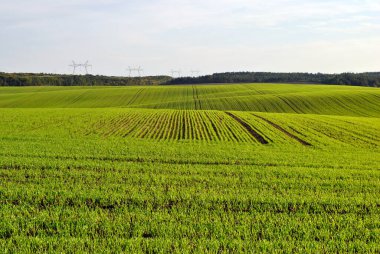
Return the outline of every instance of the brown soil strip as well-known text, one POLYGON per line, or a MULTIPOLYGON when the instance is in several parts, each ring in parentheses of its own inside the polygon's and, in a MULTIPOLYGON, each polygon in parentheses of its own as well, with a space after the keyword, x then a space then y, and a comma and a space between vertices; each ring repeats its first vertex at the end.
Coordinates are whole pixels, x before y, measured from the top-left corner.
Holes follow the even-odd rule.
POLYGON ((255 114, 251 114, 254 115, 256 117, 261 119, 269 124, 289 137, 297 141, 303 145, 306 146, 311 146, 311 144, 305 141, 291 133, 284 129, 280 126, 273 122, 267 119, 255 114))
POLYGON ((252 128, 252 127, 240 118, 233 114, 229 112, 224 112, 228 115, 234 119, 242 125, 256 140, 262 144, 268 144, 269 142, 252 128))

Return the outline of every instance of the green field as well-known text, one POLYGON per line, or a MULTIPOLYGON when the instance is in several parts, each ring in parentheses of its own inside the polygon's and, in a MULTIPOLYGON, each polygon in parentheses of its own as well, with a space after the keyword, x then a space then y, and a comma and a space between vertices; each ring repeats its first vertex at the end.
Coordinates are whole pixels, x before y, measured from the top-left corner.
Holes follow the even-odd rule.
POLYGON ((272 84, 238 84, 226 85, 115 87, 0 87, 0 253, 80 252, 111 253, 237 253, 241 252, 316 253, 380 253, 380 89, 362 87, 272 84))
POLYGON ((237 84, 235 85, 162 86, 126 87, 26 87, 22 88, 0 87, 0 108, 103 108, 116 107, 166 109, 225 110, 286 113, 324 114, 380 117, 380 90, 375 88, 342 86, 310 85, 254 84, 237 84))

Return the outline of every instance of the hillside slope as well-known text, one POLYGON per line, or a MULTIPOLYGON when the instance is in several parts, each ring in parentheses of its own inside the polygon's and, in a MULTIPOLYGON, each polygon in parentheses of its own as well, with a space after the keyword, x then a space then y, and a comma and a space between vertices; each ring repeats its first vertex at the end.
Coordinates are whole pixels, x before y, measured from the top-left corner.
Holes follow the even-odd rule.
POLYGON ((273 84, 236 84, 234 85, 208 85, 149 87, 27 87, 18 88, 14 87, 6 87, 0 88, 0 108, 100 108, 117 107, 140 108, 169 109, 183 109, 222 110, 291 113, 336 115, 380 117, 380 89, 375 88, 340 86, 308 85, 273 84))

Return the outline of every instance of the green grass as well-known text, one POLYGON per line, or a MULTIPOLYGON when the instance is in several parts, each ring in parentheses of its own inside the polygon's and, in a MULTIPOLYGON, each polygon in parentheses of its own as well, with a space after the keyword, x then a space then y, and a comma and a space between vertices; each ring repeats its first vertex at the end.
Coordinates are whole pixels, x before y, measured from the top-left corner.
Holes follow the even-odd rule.
POLYGON ((78 252, 115 253, 121 252, 178 253, 262 252, 309 253, 378 253, 380 249, 380 123, 379 89, 301 85, 263 85, 144 87, 112 88, 66 88, 56 87, 0 88, 0 231, 0 249, 4 253, 78 252))
POLYGON ((358 87, 315 85, 254 84, 231 85, 169 86, 147 87, 24 87, 20 88, 6 87, 0 88, 0 107, 9 108, 99 108, 117 107, 167 109, 191 109, 248 111, 319 114, 361 116, 380 117, 380 89, 364 87, 358 87))

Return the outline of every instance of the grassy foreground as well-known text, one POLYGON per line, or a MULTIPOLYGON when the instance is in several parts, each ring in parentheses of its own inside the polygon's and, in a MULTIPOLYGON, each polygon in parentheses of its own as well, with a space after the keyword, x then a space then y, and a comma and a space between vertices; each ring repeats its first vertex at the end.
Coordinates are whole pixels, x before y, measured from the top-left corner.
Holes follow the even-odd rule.
POLYGON ((0 190, 0 249, 7 253, 66 252, 116 252, 185 253, 256 252, 316 253, 345 252, 378 253, 380 249, 380 124, 377 89, 343 87, 321 92, 321 86, 303 86, 298 89, 293 85, 238 85, 234 86, 144 87, 140 94, 138 88, 89 88, 6 88, 0 95, 0 190), (194 88, 203 95, 189 103, 178 96, 194 88), (293 111, 284 114, 285 106, 269 98, 287 97, 293 111), (210 110, 190 110, 196 105, 213 105, 210 110), (212 99, 223 95, 225 100, 212 99), (305 104, 296 102, 305 100, 305 104))

